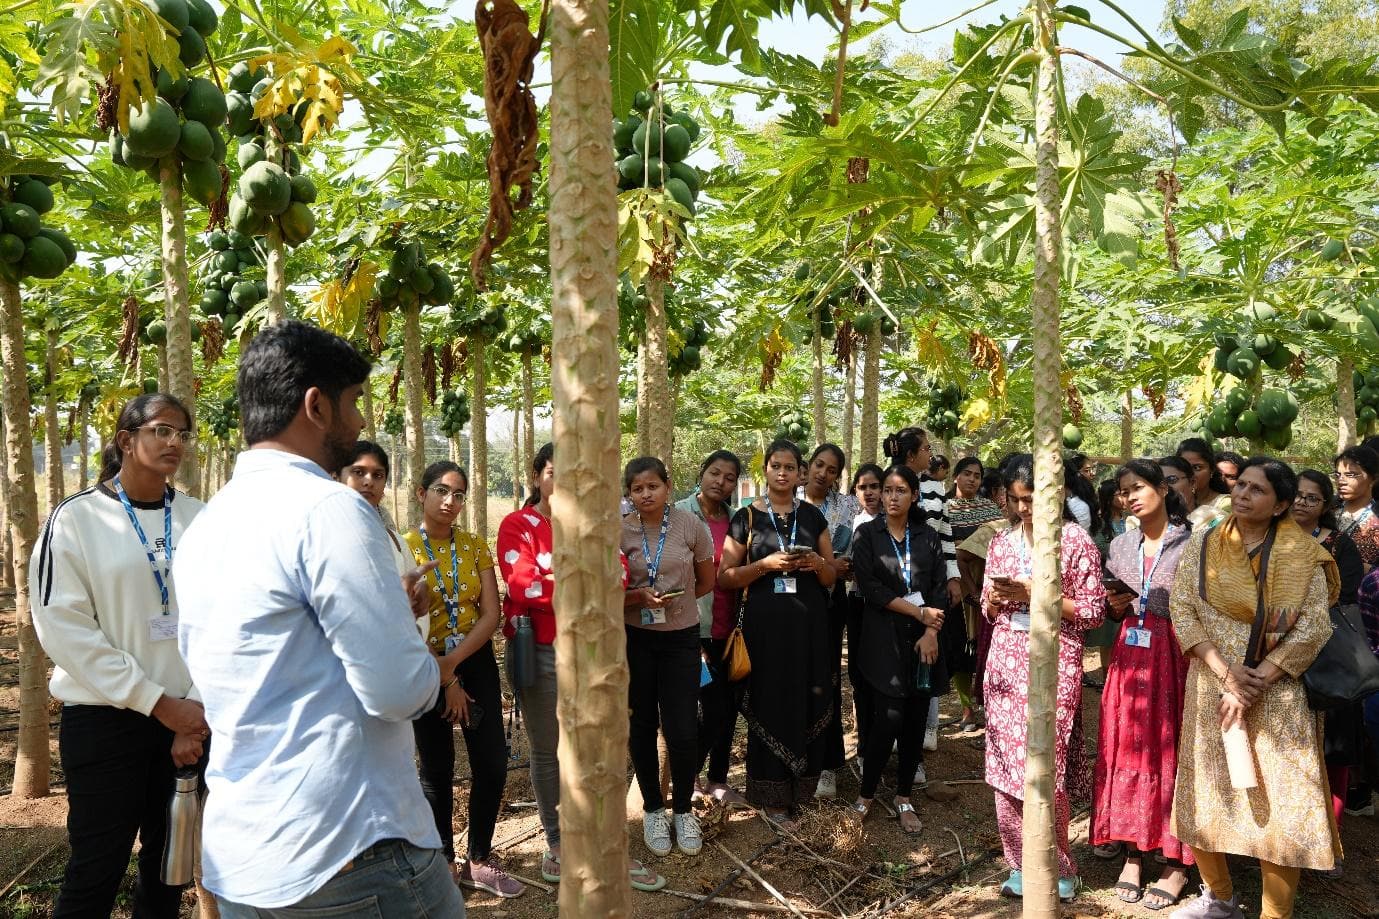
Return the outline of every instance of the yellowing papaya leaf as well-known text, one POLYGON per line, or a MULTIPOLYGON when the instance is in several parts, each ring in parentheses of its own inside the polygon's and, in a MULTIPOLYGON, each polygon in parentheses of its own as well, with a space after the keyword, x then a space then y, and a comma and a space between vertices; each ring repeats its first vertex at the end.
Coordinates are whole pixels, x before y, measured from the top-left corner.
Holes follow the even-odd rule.
POLYGON ((939 320, 935 319, 925 328, 921 328, 915 338, 917 357, 922 363, 931 368, 946 365, 950 358, 949 347, 935 334, 939 320))
POLYGON ((303 144, 308 144, 316 134, 329 132, 337 123, 345 101, 345 96, 339 75, 357 83, 362 79, 350 62, 357 50, 350 42, 336 35, 315 47, 301 41, 299 35, 293 30, 294 53, 275 52, 254 57, 249 63, 250 67, 268 67, 274 79, 255 105, 254 118, 265 121, 291 110, 301 101, 310 101, 303 125, 303 144))
POLYGON ((373 261, 360 261, 348 279, 337 278, 320 287, 309 296, 309 304, 302 310, 307 317, 323 328, 347 337, 352 337, 363 319, 366 305, 372 293, 379 268, 373 261))
POLYGON ((1214 362, 1214 355, 1208 351, 1201 364, 1202 373, 1190 381, 1186 389, 1185 396, 1184 417, 1192 417, 1210 400, 1214 393, 1215 387, 1213 378, 1214 362))
POLYGON ((962 412, 960 422, 967 433, 973 433, 990 422, 993 416, 993 412, 989 401, 984 398, 972 398, 962 412))

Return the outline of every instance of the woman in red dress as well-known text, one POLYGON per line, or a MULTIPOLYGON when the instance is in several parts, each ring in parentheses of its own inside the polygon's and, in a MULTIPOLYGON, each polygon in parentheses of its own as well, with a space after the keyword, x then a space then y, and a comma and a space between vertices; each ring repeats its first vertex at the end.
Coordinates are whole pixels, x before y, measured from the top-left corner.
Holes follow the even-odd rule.
POLYGON ((1185 866, 1193 863, 1192 852, 1169 832, 1187 663, 1179 648, 1169 616, 1169 598, 1181 554, 1189 539, 1185 508, 1177 492, 1166 483, 1159 463, 1137 458, 1119 469, 1115 475, 1121 497, 1141 525, 1115 538, 1109 546, 1106 565, 1108 576, 1121 582, 1108 585, 1110 614, 1119 624, 1101 700, 1099 754, 1096 765, 1093 814, 1089 834, 1093 846, 1125 843, 1126 861, 1115 887, 1119 899, 1159 911, 1180 901, 1187 881, 1185 866), (1145 892, 1143 856, 1161 849, 1166 861, 1159 880, 1145 892))

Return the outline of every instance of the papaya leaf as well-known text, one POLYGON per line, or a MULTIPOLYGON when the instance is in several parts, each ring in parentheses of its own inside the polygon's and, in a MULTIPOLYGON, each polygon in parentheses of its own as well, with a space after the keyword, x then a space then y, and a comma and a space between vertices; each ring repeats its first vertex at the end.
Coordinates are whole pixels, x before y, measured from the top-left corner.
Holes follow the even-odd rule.
POLYGON ((616 116, 624 118, 630 110, 635 93, 640 90, 647 90, 658 77, 657 68, 661 52, 662 24, 658 18, 659 6, 655 0, 615 0, 610 7, 609 37, 610 41, 610 65, 613 95, 612 108, 616 116))

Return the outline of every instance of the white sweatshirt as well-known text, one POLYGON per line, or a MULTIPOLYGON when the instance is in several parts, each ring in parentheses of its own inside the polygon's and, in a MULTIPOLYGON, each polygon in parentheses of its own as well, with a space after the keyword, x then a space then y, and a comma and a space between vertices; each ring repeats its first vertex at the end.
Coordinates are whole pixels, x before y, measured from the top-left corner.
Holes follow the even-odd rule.
MULTIPOLYGON (((116 494, 98 485, 67 498, 52 512, 41 531, 29 568, 30 599, 39 640, 55 667, 49 688, 63 703, 108 705, 149 714, 161 696, 198 699, 172 627, 170 640, 152 640, 149 620, 162 615, 160 594, 143 546, 116 494)), ((164 563, 164 523, 162 502, 131 502, 161 569, 164 563)), ((172 527, 174 551, 188 525, 206 505, 178 491, 172 503, 172 527)), ((177 615, 176 591, 168 575, 171 615, 177 615)))

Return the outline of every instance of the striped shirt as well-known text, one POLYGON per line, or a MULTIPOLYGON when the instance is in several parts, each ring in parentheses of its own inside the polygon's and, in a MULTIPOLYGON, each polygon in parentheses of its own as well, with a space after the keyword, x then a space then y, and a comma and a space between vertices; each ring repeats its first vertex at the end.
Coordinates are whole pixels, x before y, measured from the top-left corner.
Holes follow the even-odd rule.
POLYGON ((947 569, 947 579, 952 580, 960 577, 956 559, 956 553, 951 522, 946 511, 946 490, 942 481, 933 479, 926 475, 921 477, 920 493, 928 524, 940 538, 943 554, 947 569))

